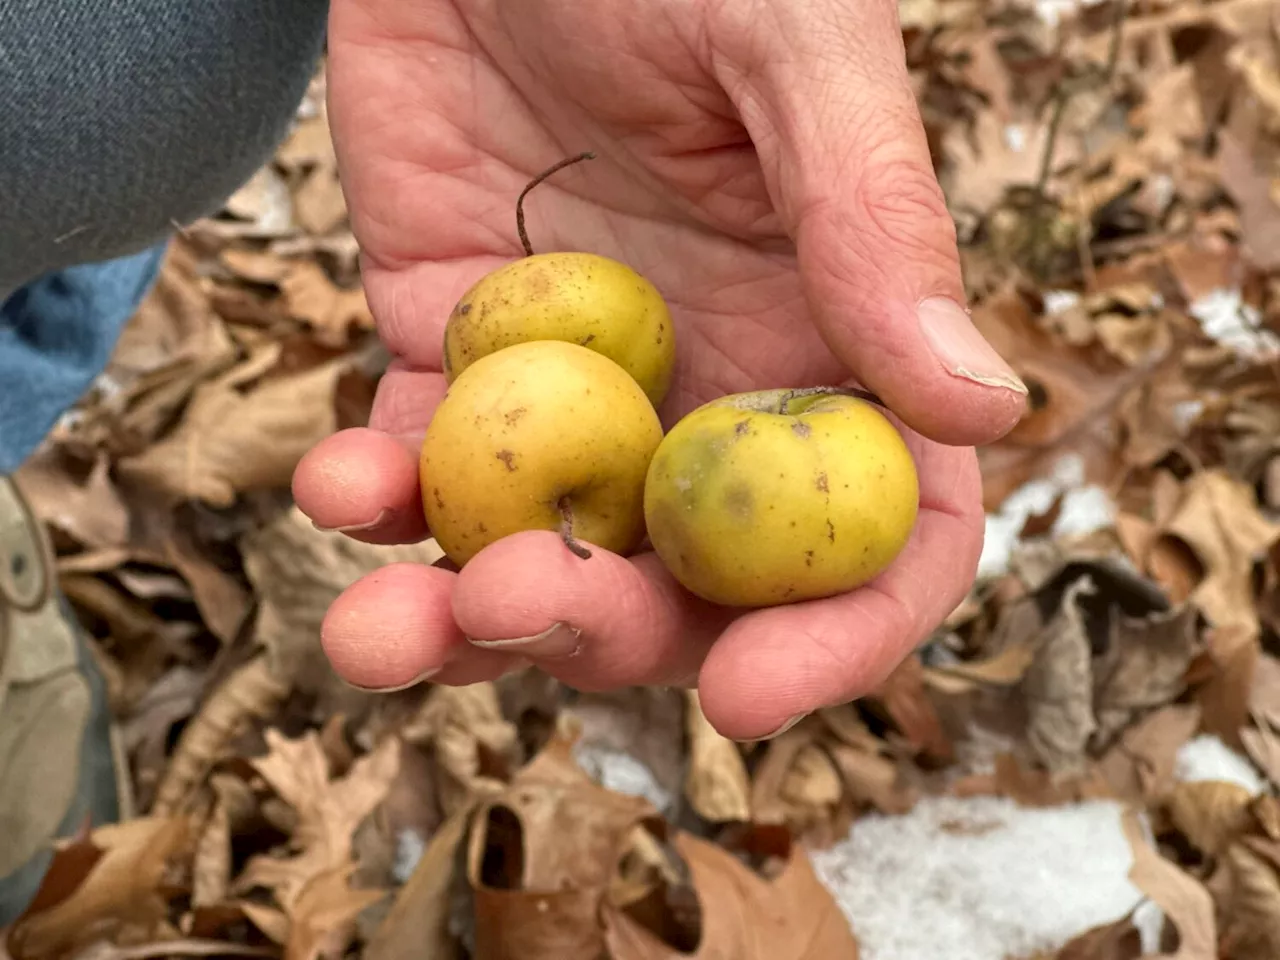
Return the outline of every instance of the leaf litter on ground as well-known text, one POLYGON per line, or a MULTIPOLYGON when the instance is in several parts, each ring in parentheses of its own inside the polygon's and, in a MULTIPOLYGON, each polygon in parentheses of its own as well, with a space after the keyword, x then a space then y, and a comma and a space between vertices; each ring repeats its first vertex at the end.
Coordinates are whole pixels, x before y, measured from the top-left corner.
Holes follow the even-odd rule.
POLYGON ((290 501, 289 476, 304 451, 334 429, 365 423, 386 357, 374 336, 328 128, 322 64, 279 151, 214 215, 184 226, 104 373, 17 476, 52 535, 61 582, 104 671, 129 785, 123 822, 61 840, 37 900, 0 938, 13 959, 211 956, 412 958, 857 958, 865 960, 1260 960, 1280 956, 1280 377, 1280 21, 1270 0, 1107 0, 1079 5, 1040 0, 909 0, 899 10, 911 79, 957 231, 974 320, 1030 386, 1027 414, 1006 438, 981 450, 988 535, 973 591, 880 687, 855 702, 828 706, 769 743, 733 744, 710 728, 693 691, 651 689, 579 694, 530 669, 457 690, 425 684, 379 697, 338 682, 317 644, 324 609, 343 588, 388 562, 439 562, 435 542, 376 548, 313 527, 290 501))

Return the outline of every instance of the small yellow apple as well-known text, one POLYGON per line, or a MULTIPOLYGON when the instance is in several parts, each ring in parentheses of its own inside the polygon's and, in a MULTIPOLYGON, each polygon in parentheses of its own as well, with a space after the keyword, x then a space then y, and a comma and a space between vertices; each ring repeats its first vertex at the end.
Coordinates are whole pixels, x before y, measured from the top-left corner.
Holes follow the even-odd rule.
POLYGON ((619 554, 633 550, 643 538, 643 486, 648 464, 663 435, 658 416, 640 386, 612 360, 587 348, 557 339, 518 343, 476 360, 457 376, 430 420, 421 449, 420 480, 425 515, 432 534, 448 557, 460 567, 491 542, 520 531, 538 529, 560 531, 569 544, 578 538, 619 554))
POLYGON ((671 382, 675 357, 675 332, 665 302, 653 284, 630 267, 611 258, 584 252, 550 252, 527 256, 507 264, 482 277, 457 303, 447 321, 444 338, 444 373, 450 382, 481 358, 518 343, 541 340, 560 340, 584 346, 614 361, 639 383, 655 407, 662 403, 671 382))
POLYGON ((907 543, 918 513, 918 480, 913 459, 898 429, 871 403, 836 388, 764 391, 723 397, 692 411, 667 432, 651 462, 645 487, 645 513, 650 541, 667 568, 691 592, 717 604, 746 607, 767 606, 835 595, 862 585, 888 567, 907 543))

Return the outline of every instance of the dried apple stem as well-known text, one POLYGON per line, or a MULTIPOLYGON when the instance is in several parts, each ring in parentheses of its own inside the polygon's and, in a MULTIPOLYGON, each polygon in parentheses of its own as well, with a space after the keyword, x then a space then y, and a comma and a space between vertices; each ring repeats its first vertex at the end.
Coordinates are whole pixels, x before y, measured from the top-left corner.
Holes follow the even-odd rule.
POLYGON ((592 556, 591 551, 575 539, 573 532, 573 519, 572 508, 569 498, 566 496, 557 501, 561 519, 560 536, 566 547, 574 554, 582 559, 588 559, 592 556))
POLYGON ((560 161, 540 173, 524 187, 517 200, 516 209, 517 230, 526 256, 532 256, 534 252, 528 237, 526 229, 523 202, 527 194, 535 187, 553 174, 566 167, 582 161, 596 158, 593 152, 588 151, 560 161))

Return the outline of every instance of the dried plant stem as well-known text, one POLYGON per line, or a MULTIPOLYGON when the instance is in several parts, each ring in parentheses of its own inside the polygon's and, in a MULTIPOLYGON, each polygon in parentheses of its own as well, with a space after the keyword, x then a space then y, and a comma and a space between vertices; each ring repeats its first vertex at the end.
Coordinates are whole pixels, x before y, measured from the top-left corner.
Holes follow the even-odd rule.
POLYGON ((566 547, 577 556, 585 560, 592 556, 591 551, 575 539, 573 531, 573 518, 572 507, 570 499, 566 496, 559 499, 558 506, 561 520, 560 529, 560 536, 566 547))
POLYGON ((1048 204, 1047 189, 1051 175, 1059 137, 1067 108, 1074 96, 1089 89, 1110 86, 1117 70, 1122 39, 1123 25, 1127 15, 1130 0, 1116 0, 1111 29, 1107 62, 1100 71, 1088 71, 1059 85, 1054 97, 1034 193, 1036 211, 1033 244, 1033 257, 1037 263, 1044 250, 1049 217, 1044 212, 1048 204))
POLYGON ((540 173, 525 186, 517 199, 516 208, 517 231, 526 256, 530 256, 534 254, 526 229, 523 202, 527 194, 535 187, 553 174, 566 167, 582 161, 595 158, 595 153, 588 151, 575 156, 563 159, 540 173))

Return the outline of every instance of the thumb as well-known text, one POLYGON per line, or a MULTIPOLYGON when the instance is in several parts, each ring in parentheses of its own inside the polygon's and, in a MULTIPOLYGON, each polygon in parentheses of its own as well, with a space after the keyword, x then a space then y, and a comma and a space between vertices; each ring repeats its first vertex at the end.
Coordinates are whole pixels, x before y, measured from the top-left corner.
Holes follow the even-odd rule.
POLYGON ((973 445, 993 441, 1015 426, 1025 407, 1027 388, 973 325, 967 313, 953 221, 933 171, 926 136, 908 76, 895 0, 779 0, 763 5, 770 13, 738 28, 741 58, 729 55, 724 81, 758 150, 771 193, 797 249, 806 296, 820 331, 834 353, 911 428, 931 439, 948 444, 973 445))

